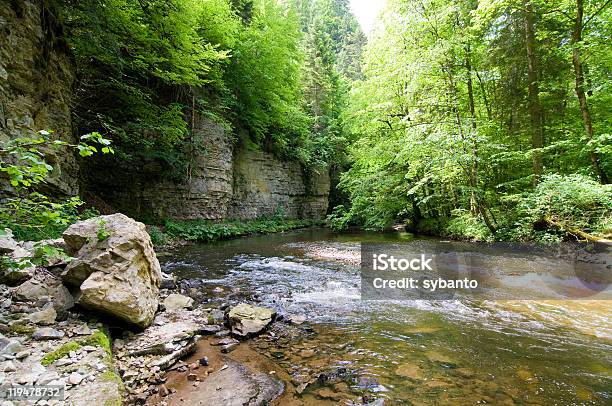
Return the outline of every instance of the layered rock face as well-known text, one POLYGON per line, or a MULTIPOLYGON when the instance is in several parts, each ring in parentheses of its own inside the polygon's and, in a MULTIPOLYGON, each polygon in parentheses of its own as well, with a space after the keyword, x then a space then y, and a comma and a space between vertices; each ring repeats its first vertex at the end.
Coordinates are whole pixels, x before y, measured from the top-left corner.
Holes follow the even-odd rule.
POLYGON ((128 174, 109 168, 90 170, 88 188, 100 196, 115 209, 137 218, 209 219, 214 220, 237 219, 250 219, 278 214, 291 218, 323 218, 327 210, 330 180, 327 171, 306 175, 298 163, 280 161, 271 154, 235 146, 231 136, 223 126, 201 118, 196 121, 196 136, 202 141, 202 147, 192 161, 187 179, 183 181, 173 181, 164 177, 163 169, 152 163, 132 168, 128 174))
POLYGON ((259 151, 242 150, 238 151, 234 159, 234 185, 231 205, 228 209, 228 217, 239 219, 250 219, 277 214, 281 214, 290 218, 311 218, 320 219, 326 215, 330 183, 327 172, 305 175, 297 162, 283 162, 275 159, 273 155, 259 151))
POLYGON ((141 327, 146 327, 151 324, 159 303, 159 287, 162 277, 159 263, 144 225, 122 214, 106 215, 73 224, 63 234, 70 254, 76 257, 68 265, 62 275, 63 282, 71 286, 78 287, 77 303, 87 308, 104 312, 141 327))
MULTIPOLYGON (((40 130, 52 130, 55 137, 68 142, 74 142, 71 126, 71 116, 70 105, 73 93, 72 88, 75 77, 74 68, 64 43, 59 39, 60 29, 53 16, 53 10, 46 9, 43 1, 14 0, 12 1, 0 1, 0 143, 11 138, 30 136, 40 130)), ((78 166, 75 156, 64 148, 48 152, 47 160, 54 168, 47 184, 58 194, 75 195, 78 191, 78 166)))

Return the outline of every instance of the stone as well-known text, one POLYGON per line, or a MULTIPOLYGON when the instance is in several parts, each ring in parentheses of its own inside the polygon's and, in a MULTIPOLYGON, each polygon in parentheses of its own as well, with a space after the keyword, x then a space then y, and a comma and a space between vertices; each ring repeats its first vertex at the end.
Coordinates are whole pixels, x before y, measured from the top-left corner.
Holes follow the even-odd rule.
POLYGON ((54 371, 47 371, 39 376, 36 382, 37 385, 46 385, 56 380, 60 379, 60 376, 58 372, 54 371))
POLYGON ((30 355, 30 350, 25 350, 18 352, 15 356, 15 358, 20 360, 26 358, 30 355))
POLYGON ((196 351, 197 341, 194 337, 194 339, 188 341, 186 345, 171 353, 160 358, 151 363, 152 366, 157 367, 163 370, 168 368, 175 363, 180 359, 188 355, 192 354, 196 351))
POLYGON ((0 230, 0 255, 9 254, 13 252, 20 247, 17 242, 13 237, 12 231, 6 227, 3 231, 0 230))
POLYGON ((21 384, 32 384, 36 383, 41 376, 47 372, 47 369, 38 362, 33 362, 35 363, 28 364, 26 368, 20 368, 16 374, 14 380, 21 384))
POLYGON ((227 344, 220 347, 222 353, 226 353, 226 354, 232 351, 237 348, 238 344, 239 343, 230 343, 232 344, 227 344))
POLYGON ((193 373, 189 373, 191 374, 188 374, 187 379, 190 381, 194 381, 199 377, 195 374, 193 373))
POLYGON ((162 280, 161 278, 160 287, 162 289, 176 289, 177 285, 176 284, 176 278, 174 275, 162 272, 161 271, 162 280))
POLYGON ((17 370, 17 369, 13 361, 7 361, 0 364, 0 371, 7 372, 13 372, 17 370))
POLYGON ((63 331, 59 331, 53 328, 46 327, 44 328, 40 328, 34 331, 32 338, 35 340, 53 340, 62 338, 65 335, 63 331))
POLYGON ((144 225, 122 214, 118 213, 113 215, 101 216, 78 222, 70 226, 63 234, 70 254, 76 257, 67 267, 62 276, 65 283, 79 288, 78 304, 91 310, 100 311, 128 322, 142 328, 149 326, 152 322, 159 303, 159 287, 161 280, 161 270, 149 236, 144 225), (100 229, 106 235, 105 239, 99 240, 100 229))
POLYGON ((225 312, 219 309, 213 309, 210 313, 211 316, 214 323, 221 323, 223 322, 225 318, 225 312))
POLYGON ((222 346, 232 344, 237 344, 238 342, 236 339, 229 337, 221 339, 217 342, 212 344, 213 345, 222 346))
POLYGON ((14 293, 15 300, 22 301, 35 301, 44 298, 49 298, 53 304, 53 307, 58 314, 63 314, 74 306, 74 299, 67 288, 63 285, 60 279, 46 272, 42 272, 36 271, 32 278, 18 286, 14 293))
POLYGON ((228 359, 223 367, 210 375, 200 383, 197 392, 193 393, 191 398, 193 404, 210 405, 238 406, 247 405, 263 405, 272 403, 283 391, 283 384, 278 380, 267 374, 250 369, 244 365, 228 359))
POLYGON ((184 295, 178 294, 170 294, 163 302, 164 306, 167 311, 173 311, 183 309, 189 309, 193 308, 194 300, 190 297, 184 295))
POLYGON ((209 361, 208 357, 205 356, 201 358, 198 361, 201 366, 207 366, 209 365, 209 361))
POLYGON ((52 307, 48 307, 48 308, 32 313, 27 317, 31 322, 35 324, 46 325, 50 325, 54 323, 56 319, 57 315, 56 310, 52 307))
POLYGON ((274 319, 276 315, 276 311, 269 309, 250 305, 243 303, 232 308, 229 312, 228 316, 232 334, 239 337, 246 337, 255 335, 263 331, 274 319))
POLYGON ((125 341, 124 348, 129 356, 138 356, 151 354, 156 355, 170 354, 175 351, 177 346, 180 347, 182 342, 188 341, 196 336, 199 330, 199 326, 197 322, 189 320, 180 320, 176 321, 169 321, 161 325, 153 325, 144 331, 125 341))
POLYGON ((28 259, 31 255, 30 253, 17 245, 16 249, 9 253, 3 254, 2 255, 7 257, 17 265, 5 268, 0 265, 0 282, 10 286, 16 286, 29 279, 33 276, 36 269, 28 259))
POLYGON ((170 393, 170 392, 166 386, 162 384, 159 388, 159 392, 160 396, 165 397, 169 395, 170 393))
POLYGON ((306 321, 306 317, 302 315, 291 315, 288 317, 288 321, 292 324, 296 325, 300 325, 304 323, 306 321))
POLYGON ((24 350, 23 344, 18 340, 14 338, 8 339, 6 339, 3 335, 0 339, 0 355, 13 355, 18 353, 24 350))
POLYGON ((122 397, 123 385, 120 378, 115 375, 99 374, 93 381, 87 380, 83 380, 78 386, 74 386, 69 390, 70 397, 66 404, 75 405, 119 405, 123 404, 122 397))
MULTIPOLYGON (((158 165, 155 172, 133 170, 113 177, 114 185, 113 192, 103 196, 106 202, 120 211, 136 210, 134 196, 138 196, 137 210, 140 215, 155 218, 161 215, 168 218, 225 220, 229 218, 252 219, 276 214, 281 209, 287 218, 324 218, 327 210, 330 184, 328 171, 324 169, 305 176, 299 163, 282 160, 270 153, 241 147, 232 142, 232 137, 224 127, 196 113, 193 131, 201 135, 202 150, 207 152, 194 155, 189 178, 182 182, 176 182, 163 176, 158 165)), ((108 185, 108 173, 104 171, 90 174, 89 178, 95 177, 99 185, 108 185)))
POLYGON ((83 376, 77 372, 72 372, 74 373, 71 373, 68 379, 68 382, 73 385, 77 385, 81 383, 81 382, 84 378, 84 376, 83 376))
POLYGON ((90 335, 92 334, 92 330, 85 324, 83 324, 75 329, 74 332, 77 335, 90 335))

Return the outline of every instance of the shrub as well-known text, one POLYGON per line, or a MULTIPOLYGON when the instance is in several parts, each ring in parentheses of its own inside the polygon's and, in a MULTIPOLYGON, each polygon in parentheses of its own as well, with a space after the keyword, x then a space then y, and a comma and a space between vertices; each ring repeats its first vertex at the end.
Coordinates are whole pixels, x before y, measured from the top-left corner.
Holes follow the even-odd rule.
POLYGON ((551 230, 545 230, 539 225, 550 220, 565 226, 586 231, 602 237, 610 237, 612 220, 612 185, 602 185, 583 175, 550 175, 543 178, 541 182, 532 193, 527 194, 517 206, 516 234, 522 238, 548 239, 544 234, 550 234, 551 230))
POLYGON ((50 131, 40 131, 28 137, 10 139, 0 144, 0 174, 8 178, 10 186, 0 191, 0 230, 10 227, 16 238, 24 240, 37 240, 58 237, 69 224, 79 219, 77 208, 83 203, 77 196, 57 202, 40 192, 40 186, 45 183, 52 168, 45 160, 45 152, 50 149, 63 147, 78 151, 80 156, 87 157, 97 153, 99 148, 102 153, 113 153, 110 142, 97 133, 93 133, 82 136, 78 144, 70 144, 60 140, 52 140, 50 131))

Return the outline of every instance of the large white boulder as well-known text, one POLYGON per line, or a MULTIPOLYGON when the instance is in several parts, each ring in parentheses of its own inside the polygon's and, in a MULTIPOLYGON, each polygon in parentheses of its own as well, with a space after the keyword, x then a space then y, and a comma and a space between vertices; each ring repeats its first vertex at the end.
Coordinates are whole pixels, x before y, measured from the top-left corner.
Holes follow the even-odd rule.
POLYGON ((77 295, 77 303, 86 308, 103 312, 119 318, 143 328, 151 324, 159 302, 159 287, 161 279, 161 270, 150 239, 143 224, 121 214, 113 214, 90 219, 73 224, 63 234, 69 254, 75 257, 68 265, 63 273, 62 278, 66 284, 78 287, 80 291, 77 295))

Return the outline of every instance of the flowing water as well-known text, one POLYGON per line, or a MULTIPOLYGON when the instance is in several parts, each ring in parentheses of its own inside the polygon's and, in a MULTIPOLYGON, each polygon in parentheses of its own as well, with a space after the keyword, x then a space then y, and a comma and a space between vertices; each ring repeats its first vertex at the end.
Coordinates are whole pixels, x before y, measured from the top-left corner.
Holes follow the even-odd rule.
POLYGON ((367 393, 370 399, 382 397, 394 404, 533 404, 544 405, 593 404, 612 404, 612 301, 481 301, 472 300, 387 302, 360 300, 359 249, 361 240, 412 244, 422 241, 404 233, 380 234, 355 233, 339 234, 321 228, 281 234, 251 237, 211 244, 192 245, 180 248, 162 260, 164 270, 175 273, 179 278, 202 279, 198 289, 213 301, 253 301, 274 308, 284 316, 303 316, 313 332, 281 348, 269 348, 267 343, 258 343, 295 377, 296 387, 302 376, 310 376, 315 371, 336 371, 336 376, 346 374, 344 381, 320 380, 307 388, 301 396, 337 401, 350 396, 345 393, 367 393), (329 390, 320 395, 327 384, 329 390))

